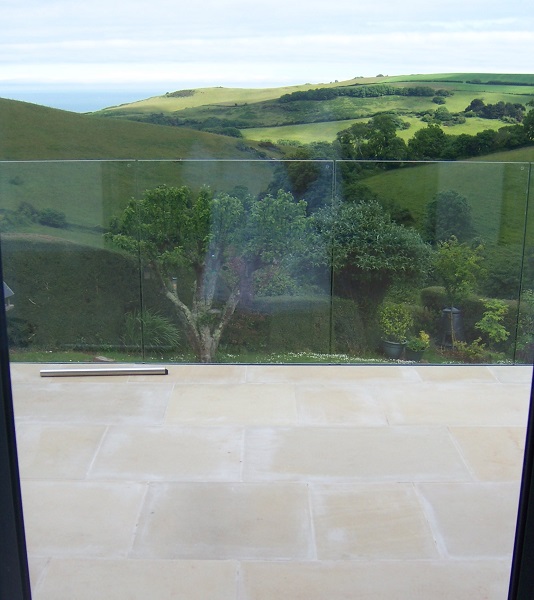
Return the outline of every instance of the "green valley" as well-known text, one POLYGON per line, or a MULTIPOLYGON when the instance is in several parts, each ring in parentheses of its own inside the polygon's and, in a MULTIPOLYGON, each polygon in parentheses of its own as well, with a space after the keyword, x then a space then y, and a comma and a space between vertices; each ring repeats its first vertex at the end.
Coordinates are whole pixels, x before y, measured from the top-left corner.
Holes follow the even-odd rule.
MULTIPOLYGON (((171 92, 164 95, 98 111, 98 115, 116 118, 158 123, 242 136, 248 140, 269 140, 275 143, 279 140, 292 140, 308 144, 310 140, 333 141, 337 133, 357 120, 367 120, 380 113, 394 113, 407 121, 412 127, 402 134, 406 139, 430 120, 439 106, 446 107, 451 114, 462 114, 474 98, 478 98, 489 104, 506 103, 527 105, 534 97, 534 75, 469 74, 465 73, 365 78, 357 78, 346 81, 259 90, 245 89, 209 88, 171 92)), ((445 123, 451 134, 472 134, 488 129, 497 130, 504 123, 496 119, 478 119, 474 117, 457 124, 445 123)))

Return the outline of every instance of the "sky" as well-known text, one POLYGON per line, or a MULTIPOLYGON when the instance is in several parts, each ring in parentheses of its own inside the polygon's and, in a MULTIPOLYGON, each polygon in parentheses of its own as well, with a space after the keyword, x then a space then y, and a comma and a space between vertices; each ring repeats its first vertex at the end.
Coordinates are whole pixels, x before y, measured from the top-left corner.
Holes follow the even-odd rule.
POLYGON ((0 21, 3 25, 0 40, 0 96, 83 112, 181 89, 216 86, 233 87, 270 87, 346 80, 358 76, 469 72, 482 73, 534 73, 534 7, 524 0, 495 1, 491 0, 450 0, 440 3, 418 0, 379 0, 372 2, 357 0, 272 0, 260 3, 242 0, 97 0, 83 3, 66 0, 0 0, 0 21))

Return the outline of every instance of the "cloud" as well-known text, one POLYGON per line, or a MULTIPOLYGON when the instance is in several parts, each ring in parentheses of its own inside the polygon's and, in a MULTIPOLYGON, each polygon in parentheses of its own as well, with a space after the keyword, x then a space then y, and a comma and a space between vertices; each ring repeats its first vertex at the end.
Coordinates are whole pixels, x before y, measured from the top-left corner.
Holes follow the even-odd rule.
POLYGON ((332 69, 328 79, 353 77, 359 74, 373 75, 376 69, 390 73, 426 72, 430 69, 439 72, 467 71, 528 72, 531 68, 530 56, 534 55, 534 32, 495 32, 425 33, 385 33, 350 35, 304 35, 293 37, 266 36, 253 38, 245 37, 235 39, 230 43, 225 38, 176 40, 108 40, 96 43, 86 40, 48 42, 44 44, 0 44, 1 63, 0 82, 94 83, 155 81, 178 82, 182 80, 208 82, 211 78, 214 85, 227 81, 236 81, 267 82, 273 77, 278 81, 291 75, 295 83, 309 80, 316 81, 324 79, 325 72, 318 71, 320 66, 332 69), (312 77, 314 64, 318 68, 317 77, 312 77), (302 65, 302 77, 298 75, 298 65, 302 65), (514 56, 514 62, 509 60, 510 51, 514 56))
POLYGON ((435 4, 420 0, 395 1, 389 0, 366 4, 349 0, 308 0, 305 4, 283 0, 252 4, 247 0, 201 0, 177 5, 174 0, 114 0, 94 0, 90 3, 74 3, 69 0, 14 0, 4 0, 0 9, 0 17, 6 25, 0 44, 0 85, 28 84, 73 85, 123 85, 156 82, 178 89, 182 83, 229 85, 238 82, 259 85, 328 81, 378 73, 399 74, 421 72, 532 72, 531 58, 534 54, 534 19, 525 13, 522 0, 511 0, 505 5, 472 0, 468 3, 458 0, 435 4))

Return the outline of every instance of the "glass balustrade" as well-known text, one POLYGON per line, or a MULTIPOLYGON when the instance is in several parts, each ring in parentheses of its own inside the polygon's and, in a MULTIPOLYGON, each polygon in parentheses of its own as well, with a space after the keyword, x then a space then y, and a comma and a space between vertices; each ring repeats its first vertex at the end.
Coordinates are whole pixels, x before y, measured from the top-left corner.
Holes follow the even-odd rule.
POLYGON ((42 362, 101 361, 283 363, 289 362, 340 363, 419 361, 434 363, 532 363, 534 351, 534 223, 528 199, 533 197, 530 163, 466 162, 426 162, 416 163, 349 161, 124 160, 120 161, 0 161, 0 221, 11 360, 42 362), (385 342, 397 343, 394 351, 385 342))

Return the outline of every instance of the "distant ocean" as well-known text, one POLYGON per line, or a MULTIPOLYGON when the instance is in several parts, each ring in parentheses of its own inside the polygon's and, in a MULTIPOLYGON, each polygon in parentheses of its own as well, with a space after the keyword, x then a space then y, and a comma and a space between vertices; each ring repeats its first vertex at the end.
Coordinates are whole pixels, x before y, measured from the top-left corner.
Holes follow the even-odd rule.
POLYGON ((108 107, 132 102, 154 96, 164 95, 168 91, 175 90, 155 87, 150 89, 144 88, 135 89, 130 87, 122 89, 99 89, 89 88, 85 89, 55 90, 49 87, 45 89, 13 88, 1 86, 0 91, 0 97, 32 103, 69 111, 81 113, 96 111, 108 107))

